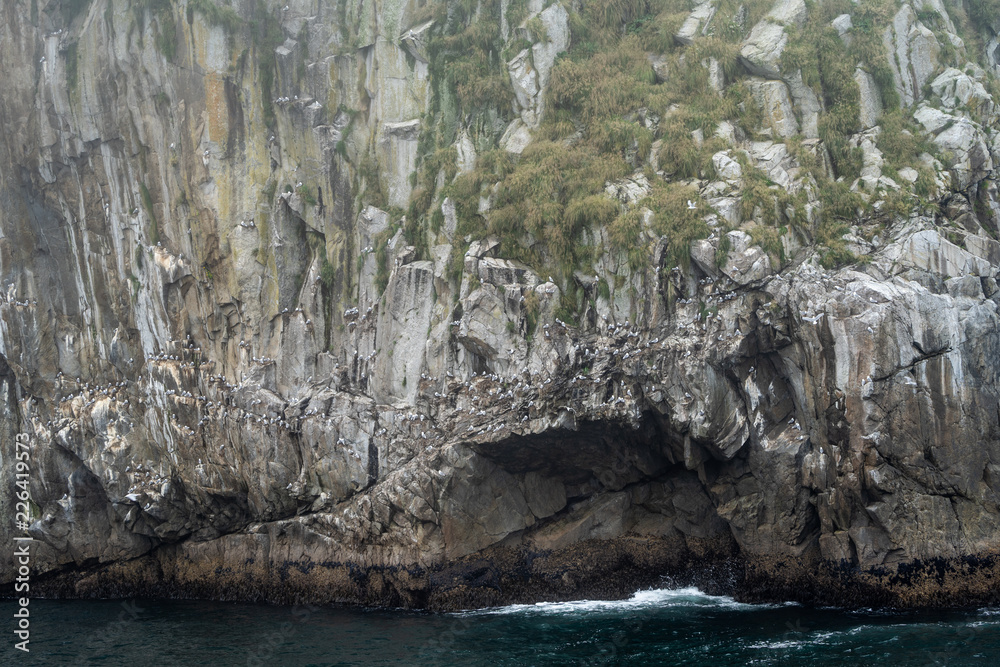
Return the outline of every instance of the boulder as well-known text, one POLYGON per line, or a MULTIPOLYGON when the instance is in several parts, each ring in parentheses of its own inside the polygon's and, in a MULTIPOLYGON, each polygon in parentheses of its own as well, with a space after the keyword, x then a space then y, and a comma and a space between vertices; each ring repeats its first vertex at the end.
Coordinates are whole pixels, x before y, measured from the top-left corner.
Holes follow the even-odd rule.
POLYGON ((505 151, 516 154, 521 154, 531 141, 531 132, 527 124, 520 118, 515 118, 508 126, 501 138, 499 144, 505 151))
POLYGON ((713 166, 718 177, 735 185, 742 175, 742 171, 739 162, 732 158, 728 151, 720 151, 712 156, 713 166))
POLYGON ((664 55, 649 53, 647 56, 648 61, 653 69, 657 82, 662 83, 668 80, 670 75, 668 57, 664 55))
POLYGON ((787 44, 788 38, 782 25, 764 20, 755 25, 750 34, 744 42, 741 48, 741 60, 746 68, 753 74, 767 78, 776 79, 780 77, 779 62, 784 49, 787 44))
POLYGON ((841 14, 834 19, 831 23, 831 25, 837 32, 839 36, 846 46, 849 46, 851 42, 851 36, 850 31, 852 30, 853 26, 850 14, 841 14))

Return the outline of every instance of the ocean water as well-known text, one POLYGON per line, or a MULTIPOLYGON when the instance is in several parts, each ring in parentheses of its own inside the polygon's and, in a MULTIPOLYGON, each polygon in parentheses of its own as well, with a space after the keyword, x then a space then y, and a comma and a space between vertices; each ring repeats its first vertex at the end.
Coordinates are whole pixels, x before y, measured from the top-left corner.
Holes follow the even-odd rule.
MULTIPOLYGON (((445 614, 307 606, 284 607, 199 601, 31 601, 30 655, 15 650, 11 638, 0 663, 15 665, 116 665, 146 667, 166 665, 270 665, 291 666, 420 665, 880 665, 1000 665, 1000 608, 942 612, 851 611, 810 608, 795 604, 749 605, 692 588, 640 591, 629 600, 544 603, 445 614)), ((15 603, 4 599, 5 616, 10 620, 15 603)))

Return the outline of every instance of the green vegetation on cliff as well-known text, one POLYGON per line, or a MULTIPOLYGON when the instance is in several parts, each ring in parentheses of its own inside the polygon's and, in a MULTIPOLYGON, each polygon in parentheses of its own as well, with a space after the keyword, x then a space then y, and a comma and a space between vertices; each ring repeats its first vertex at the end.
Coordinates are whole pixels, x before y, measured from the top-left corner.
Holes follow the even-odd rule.
MULTIPOLYGON (((586 270, 604 251, 593 232, 604 226, 608 240, 635 271, 650 265, 652 237, 659 236, 670 249, 670 261, 684 262, 690 241, 711 232, 701 220, 709 211, 695 190, 716 178, 711 157, 732 145, 717 134, 723 120, 742 138, 784 141, 808 178, 795 195, 775 183, 736 150, 743 169, 739 195, 741 217, 779 265, 785 258, 781 238, 794 228, 816 244, 828 266, 854 261, 843 235, 863 217, 885 217, 930 204, 935 178, 925 156, 942 157, 901 102, 884 38, 901 6, 893 0, 857 3, 846 0, 807 3, 802 17, 783 26, 787 39, 778 63, 785 78, 798 76, 820 105, 815 125, 820 143, 804 143, 804 136, 778 137, 755 100, 741 51, 753 28, 775 8, 771 0, 718 0, 709 28, 690 41, 675 37, 693 9, 687 0, 599 0, 566 6, 570 48, 555 60, 544 93, 544 114, 528 145, 518 155, 499 150, 500 135, 518 115, 509 63, 523 49, 534 59, 538 45, 555 38, 538 15, 525 22, 527 3, 515 0, 503 15, 499 0, 444 2, 427 11, 436 24, 428 45, 434 95, 420 138, 417 175, 407 221, 407 237, 423 255, 441 232, 443 198, 450 197, 457 213, 459 238, 498 235, 504 256, 525 261, 541 273, 557 275, 565 288, 574 269, 586 270), (871 135, 881 153, 881 175, 897 183, 903 169, 914 185, 884 194, 877 212, 856 185, 866 164, 858 136, 864 103, 881 108, 881 131, 871 135), (618 202, 604 194, 607 184, 642 171, 649 185, 638 201, 618 202), (457 172, 455 144, 461 132, 467 132, 479 154, 474 170, 457 172), (876 100, 863 100, 855 71, 859 69, 873 80, 876 100), (853 21, 845 37, 832 23, 846 13, 853 21)), ((972 45, 981 40, 974 26, 992 19, 999 6, 995 0, 973 0, 964 6, 949 7, 957 30, 972 45)), ((962 55, 948 38, 940 37, 940 64, 960 66, 962 55)), ((920 9, 918 16, 934 30, 944 25, 936 11, 920 9)))

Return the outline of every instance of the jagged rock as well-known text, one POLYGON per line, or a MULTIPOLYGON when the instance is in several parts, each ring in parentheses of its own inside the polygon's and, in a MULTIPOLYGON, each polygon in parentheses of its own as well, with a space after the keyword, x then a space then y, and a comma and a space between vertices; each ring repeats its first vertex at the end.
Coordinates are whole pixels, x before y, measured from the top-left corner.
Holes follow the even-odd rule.
POLYGON ((379 311, 377 348, 393 353, 385 356, 392 362, 383 364, 374 387, 376 398, 382 402, 387 402, 392 395, 412 402, 420 386, 416 381, 423 366, 423 352, 426 342, 426 329, 430 322, 432 299, 434 267, 431 261, 415 261, 400 266, 393 271, 386 290, 387 308, 379 311))
POLYGON ((736 144, 736 129, 729 121, 723 121, 718 124, 715 136, 716 136, 730 144, 736 144))
POLYGON ((913 113, 914 118, 922 125, 927 132, 935 134, 949 126, 955 121, 955 117, 945 112, 927 105, 922 105, 913 113))
POLYGON ((160 246, 152 249, 153 258, 157 267, 161 271, 162 279, 165 284, 175 283, 185 276, 191 275, 191 269, 182 257, 176 256, 160 246))
POLYGON ((901 268, 912 268, 936 274, 946 278, 956 278, 969 275, 978 276, 989 276, 996 271, 987 260, 963 249, 946 240, 935 230, 925 230, 913 234, 898 245, 889 246, 886 251, 886 256, 897 262, 901 268))
POLYGON ((995 102, 981 83, 958 69, 948 67, 931 82, 931 88, 935 95, 941 98, 942 106, 947 109, 953 109, 959 107, 966 107, 981 118, 988 120, 995 116, 995 102))
POLYGON ((942 1, 943 0, 915 0, 912 4, 916 10, 932 11, 938 14, 944 30, 948 33, 954 34, 956 31, 955 27, 942 1))
POLYGON ((951 164, 950 170, 955 181, 956 188, 961 190, 982 178, 993 169, 993 162, 989 146, 981 128, 977 123, 965 117, 958 117, 922 104, 914 113, 914 118, 924 126, 928 133, 932 134, 934 143, 949 155, 951 164))
POLYGON ((988 42, 985 49, 986 55, 986 60, 989 66, 993 68, 994 72, 1000 71, 1000 34, 995 34, 988 42))
POLYGON ((788 190, 793 193, 799 189, 795 184, 791 172, 796 170, 794 161, 790 157, 787 147, 784 143, 765 141, 763 142, 751 142, 744 150, 754 166, 766 173, 769 179, 779 186, 788 190))
POLYGON ((485 257, 493 257, 500 244, 499 240, 493 237, 490 237, 485 240, 473 241, 468 248, 466 255, 470 257, 480 258, 485 257))
POLYGON ((727 276, 737 284, 743 285, 762 280, 772 274, 770 260, 765 252, 753 243, 752 238, 747 234, 737 229, 726 234, 730 242, 730 248, 726 261, 721 270, 727 276))
POLYGON ((537 72, 532 65, 530 48, 523 49, 510 60, 507 65, 517 104, 521 111, 521 119, 528 127, 537 127, 539 121, 537 109, 539 100, 536 99, 540 91, 537 72))
POLYGON ((983 178, 992 171, 994 167, 989 148, 981 129, 977 124, 965 118, 960 118, 950 127, 946 128, 934 137, 934 143, 952 155, 951 171, 956 181, 956 188, 963 189, 983 178))
POLYGON ((716 262, 719 245, 718 239, 696 241, 692 243, 691 256, 701 270, 710 275, 718 275, 720 272, 737 284, 744 285, 762 280, 773 273, 769 259, 764 251, 754 245, 751 236, 739 230, 734 230, 726 234, 730 246, 724 262, 720 265, 716 262))

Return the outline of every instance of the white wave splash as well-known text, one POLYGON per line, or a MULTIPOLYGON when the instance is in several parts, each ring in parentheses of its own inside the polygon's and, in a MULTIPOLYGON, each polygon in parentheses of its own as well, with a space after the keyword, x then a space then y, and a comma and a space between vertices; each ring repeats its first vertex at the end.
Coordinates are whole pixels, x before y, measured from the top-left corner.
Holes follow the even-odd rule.
POLYGON ((543 602, 532 604, 518 604, 501 607, 467 611, 459 613, 470 615, 500 615, 509 614, 532 615, 564 615, 619 614, 647 609, 684 608, 722 609, 738 611, 749 611, 775 607, 780 605, 750 604, 741 603, 728 596, 709 595, 694 587, 673 589, 654 589, 638 591, 629 599, 608 601, 602 600, 585 600, 562 602, 543 602))

